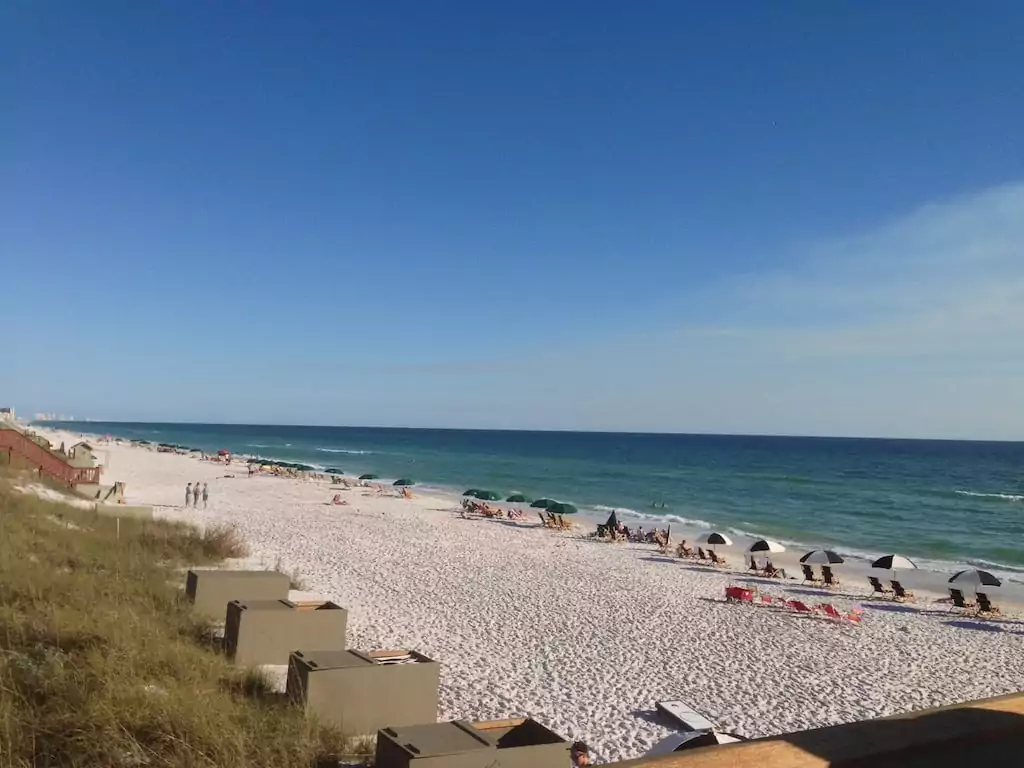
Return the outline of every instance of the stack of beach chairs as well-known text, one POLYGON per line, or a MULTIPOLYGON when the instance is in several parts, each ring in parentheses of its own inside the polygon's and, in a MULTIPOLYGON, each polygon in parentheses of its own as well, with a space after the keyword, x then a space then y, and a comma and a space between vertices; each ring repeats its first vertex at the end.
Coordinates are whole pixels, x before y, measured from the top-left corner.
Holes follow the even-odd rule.
POLYGON ((529 718, 482 722, 437 722, 440 663, 413 649, 358 650, 346 648, 348 610, 328 600, 291 600, 289 576, 275 571, 192 569, 187 574, 185 591, 196 612, 211 621, 224 621, 223 652, 240 666, 287 665, 285 694, 289 702, 350 737, 376 736, 376 767, 381 768, 487 768, 498 764, 507 768, 563 768, 570 763, 570 743, 540 723, 529 718))

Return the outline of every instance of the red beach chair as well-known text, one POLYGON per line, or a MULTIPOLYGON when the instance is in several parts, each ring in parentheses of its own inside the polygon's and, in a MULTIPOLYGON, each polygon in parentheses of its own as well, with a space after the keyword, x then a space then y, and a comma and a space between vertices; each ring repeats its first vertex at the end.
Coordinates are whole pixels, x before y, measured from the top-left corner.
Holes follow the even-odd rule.
POLYGON ((844 617, 832 604, 821 604, 817 607, 824 615, 834 620, 843 621, 844 617))
POLYGON ((800 613, 814 614, 814 610, 801 601, 797 600, 791 600, 786 602, 787 607, 800 613))

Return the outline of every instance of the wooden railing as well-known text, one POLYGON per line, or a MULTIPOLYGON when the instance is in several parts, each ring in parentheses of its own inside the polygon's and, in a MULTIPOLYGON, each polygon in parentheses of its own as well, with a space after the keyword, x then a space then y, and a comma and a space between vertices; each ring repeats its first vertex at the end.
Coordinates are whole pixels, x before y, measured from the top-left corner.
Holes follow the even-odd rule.
MULTIPOLYGON (((924 710, 891 717, 799 732, 733 744, 700 748, 669 755, 617 763, 618 768, 937 768, 975 766, 1024 766, 1024 693, 939 708, 924 710)), ((953 664, 950 674, 970 674, 966 668, 953 664)))
POLYGON ((71 486, 81 483, 99 483, 101 467, 82 468, 73 466, 50 451, 36 443, 19 431, 8 428, 0 428, 0 450, 12 455, 17 455, 23 462, 37 467, 38 471, 58 481, 71 486))

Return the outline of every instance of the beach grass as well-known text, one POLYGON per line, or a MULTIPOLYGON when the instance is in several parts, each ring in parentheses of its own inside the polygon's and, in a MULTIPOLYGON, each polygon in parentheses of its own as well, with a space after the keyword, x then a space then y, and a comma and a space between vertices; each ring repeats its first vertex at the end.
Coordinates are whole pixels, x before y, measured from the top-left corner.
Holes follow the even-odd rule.
POLYGON ((209 564, 245 554, 244 543, 232 528, 199 529, 182 523, 114 519, 12 490, 9 475, 0 475, 0 764, 17 768, 48 766, 212 766, 227 768, 312 766, 369 751, 367 744, 355 744, 311 720, 273 694, 264 678, 255 671, 235 668, 221 655, 195 640, 210 633, 182 598, 183 567, 209 564))

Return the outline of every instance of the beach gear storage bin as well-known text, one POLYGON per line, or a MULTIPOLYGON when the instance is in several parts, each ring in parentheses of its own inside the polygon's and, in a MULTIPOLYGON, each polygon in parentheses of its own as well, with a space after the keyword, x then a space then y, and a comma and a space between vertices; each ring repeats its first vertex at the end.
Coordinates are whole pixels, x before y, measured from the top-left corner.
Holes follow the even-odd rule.
POLYGON ((473 723, 460 721, 403 727, 387 727, 378 732, 375 764, 377 768, 513 768, 565 768, 570 762, 570 743, 531 718, 473 723))
POLYGON ((371 735, 385 726, 402 726, 435 722, 437 716, 440 663, 414 651, 398 651, 319 650, 315 651, 296 651, 290 654, 286 693, 293 702, 304 705, 307 711, 323 722, 338 727, 345 736, 371 735))
POLYGON ((497 748, 489 739, 477 731, 467 722, 455 721, 420 725, 388 727, 378 731, 374 764, 376 768, 493 768, 497 763, 497 748))
POLYGON ((231 600, 275 600, 288 598, 291 580, 286 575, 275 571, 249 570, 193 569, 188 571, 186 582, 186 595, 194 605, 194 609, 207 617, 221 621, 225 620, 227 605, 231 600))
POLYGON ((228 603, 223 647, 228 657, 240 665, 287 664, 291 653, 303 647, 344 650, 346 641, 347 611, 333 602, 321 601, 299 603, 288 600, 233 600, 228 603))

